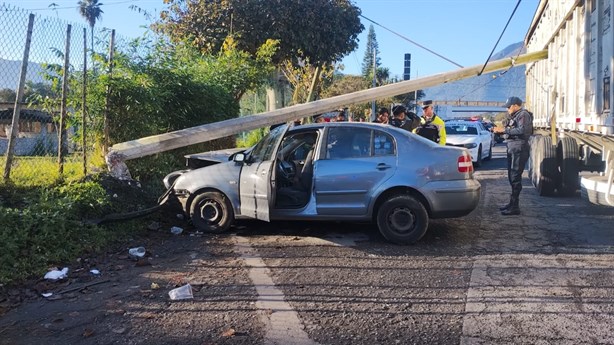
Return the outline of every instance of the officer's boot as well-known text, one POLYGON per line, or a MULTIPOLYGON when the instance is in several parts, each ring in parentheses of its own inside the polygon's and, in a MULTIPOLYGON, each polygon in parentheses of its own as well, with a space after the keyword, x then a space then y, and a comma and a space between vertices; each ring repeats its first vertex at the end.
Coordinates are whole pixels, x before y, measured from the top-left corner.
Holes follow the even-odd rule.
POLYGON ((501 212, 502 215, 520 215, 519 203, 519 199, 517 198, 512 197, 510 201, 510 206, 506 209, 501 212))
POLYGON ((509 203, 500 206, 499 209, 500 211, 504 211, 508 209, 512 206, 512 201, 513 197, 510 197, 510 201, 507 202, 509 203))

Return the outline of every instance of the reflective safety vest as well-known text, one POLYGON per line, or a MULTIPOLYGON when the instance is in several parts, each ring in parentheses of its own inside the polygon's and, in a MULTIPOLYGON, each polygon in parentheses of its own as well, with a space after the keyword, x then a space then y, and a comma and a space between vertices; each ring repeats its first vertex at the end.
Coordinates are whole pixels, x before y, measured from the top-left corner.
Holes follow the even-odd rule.
MULTIPOLYGON (((445 143, 441 143, 442 138, 441 133, 442 128, 445 125, 441 119, 435 114, 429 121, 426 121, 419 125, 414 131, 415 133, 432 141, 440 144, 445 145, 445 143)), ((443 140, 445 140, 444 136, 443 140)))

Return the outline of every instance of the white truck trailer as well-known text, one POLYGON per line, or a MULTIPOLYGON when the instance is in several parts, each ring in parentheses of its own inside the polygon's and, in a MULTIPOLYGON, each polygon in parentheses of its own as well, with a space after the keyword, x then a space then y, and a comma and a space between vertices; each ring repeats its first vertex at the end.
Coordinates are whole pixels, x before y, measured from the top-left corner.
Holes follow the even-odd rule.
POLYGON ((593 203, 614 206, 614 118, 611 108, 613 101, 611 78, 614 65, 614 41, 612 12, 614 0, 541 0, 525 39, 527 53, 547 49, 549 53, 549 58, 526 64, 526 107, 534 113, 535 134, 532 138, 529 171, 530 178, 540 195, 574 195, 578 190, 593 203))

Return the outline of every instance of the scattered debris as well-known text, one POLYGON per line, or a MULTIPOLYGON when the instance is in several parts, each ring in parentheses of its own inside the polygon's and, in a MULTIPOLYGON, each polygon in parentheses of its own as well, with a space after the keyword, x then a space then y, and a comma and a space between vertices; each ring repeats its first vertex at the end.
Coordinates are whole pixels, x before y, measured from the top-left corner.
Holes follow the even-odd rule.
POLYGON ((62 279, 67 277, 68 269, 69 268, 65 267, 60 271, 56 269, 55 269, 46 273, 44 277, 44 279, 55 280, 62 279))
POLYGON ((90 272, 91 273, 94 275, 100 275, 101 273, 99 270, 95 269, 91 269, 90 272))
POLYGON ((130 248, 128 252, 129 252, 129 256, 134 259, 144 258, 142 257, 144 257, 146 253, 146 250, 143 246, 139 247, 130 248))
POLYGON ((225 331, 220 335, 223 337, 233 337, 236 333, 236 331, 232 328, 229 329, 225 331))
POLYGON ((177 235, 181 234, 183 232, 183 228, 175 226, 173 226, 170 230, 172 234, 177 235))
POLYGON ((95 332, 91 329, 85 329, 83 334, 81 335, 84 337, 89 337, 93 335, 94 333, 95 332))
POLYGON ((176 288, 172 290, 168 293, 171 300, 173 300, 192 299, 193 297, 192 288, 190 284, 186 284, 186 285, 176 288))
POLYGON ((154 282, 152 282, 150 287, 152 290, 156 290, 160 288, 159 284, 158 284, 154 282))
POLYGON ((42 293, 41 295, 46 298, 47 298, 53 295, 53 293, 42 293))

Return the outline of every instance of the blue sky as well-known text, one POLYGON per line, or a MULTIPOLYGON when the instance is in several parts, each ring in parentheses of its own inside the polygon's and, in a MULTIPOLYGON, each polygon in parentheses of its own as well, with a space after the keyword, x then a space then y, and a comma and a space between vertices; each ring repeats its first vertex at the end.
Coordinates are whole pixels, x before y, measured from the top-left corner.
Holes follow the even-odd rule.
MULTIPOLYGON (((497 41, 518 0, 355 0, 354 2, 362 11, 362 15, 455 62, 465 67, 483 64, 497 41)), ((412 79, 454 70, 457 66, 420 48, 400 37, 374 24, 382 66, 389 68, 392 76, 402 77, 404 53, 412 53, 412 79)), ((162 0, 100 0, 104 12, 97 26, 112 28, 120 35, 128 37, 137 37, 143 33, 148 22, 142 15, 129 8, 134 5, 155 14, 165 7, 162 0)), ((77 11, 77 0, 0 0, 0 2, 31 10, 37 15, 61 18, 70 22, 84 23, 77 11), (55 11, 49 5, 53 3, 57 4, 55 11)), ((539 0, 522 0, 496 50, 500 50, 511 44, 522 41, 533 18, 539 0)), ((361 17, 365 30, 360 36, 359 48, 342 60, 345 67, 344 73, 359 74, 365 51, 366 38, 370 22, 361 17)))

